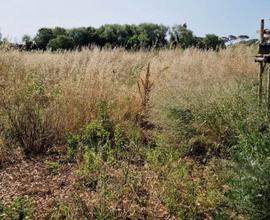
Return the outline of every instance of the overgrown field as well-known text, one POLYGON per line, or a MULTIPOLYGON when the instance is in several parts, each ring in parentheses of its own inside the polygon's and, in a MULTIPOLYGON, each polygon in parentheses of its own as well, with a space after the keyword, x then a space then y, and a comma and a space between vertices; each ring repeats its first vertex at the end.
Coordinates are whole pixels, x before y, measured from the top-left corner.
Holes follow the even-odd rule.
POLYGON ((63 53, 0 51, 0 219, 270 219, 270 132, 269 123, 264 104, 259 108, 256 98, 257 85, 256 74, 258 66, 254 62, 255 48, 238 46, 217 52, 192 49, 130 52, 121 49, 109 50, 94 49, 63 53))

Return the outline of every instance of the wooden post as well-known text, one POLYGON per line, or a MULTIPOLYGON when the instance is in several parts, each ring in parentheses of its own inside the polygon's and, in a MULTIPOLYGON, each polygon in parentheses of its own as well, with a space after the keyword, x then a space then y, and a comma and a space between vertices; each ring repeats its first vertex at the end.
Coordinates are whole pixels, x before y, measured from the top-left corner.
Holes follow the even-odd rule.
POLYGON ((264 19, 261 19, 261 23, 260 34, 260 43, 264 43, 264 34, 265 24, 264 19))
MULTIPOLYGON (((259 103, 259 107, 261 107, 262 101, 262 96, 263 86, 262 81, 264 69, 265 66, 263 61, 261 61, 260 64, 260 68, 258 76, 259 85, 258 92, 259 103)), ((264 19, 261 20, 260 37, 260 43, 263 43, 264 41, 264 25, 265 27, 264 23, 264 19)))
POLYGON ((267 104, 268 116, 270 116, 270 68, 268 72, 267 87, 267 104))
POLYGON ((263 78, 264 66, 263 62, 260 62, 260 68, 258 76, 259 83, 258 92, 259 103, 259 107, 261 107, 262 103, 262 97, 263 87, 262 82, 263 78))

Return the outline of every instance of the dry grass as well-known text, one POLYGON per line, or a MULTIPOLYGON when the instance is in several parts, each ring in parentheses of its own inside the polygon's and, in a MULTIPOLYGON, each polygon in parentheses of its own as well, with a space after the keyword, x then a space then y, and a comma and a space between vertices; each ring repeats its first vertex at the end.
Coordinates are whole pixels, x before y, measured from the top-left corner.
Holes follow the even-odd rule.
MULTIPOLYGON (((19 145, 23 146, 25 153, 46 151, 47 147, 64 144, 66 134, 77 132, 98 117, 98 107, 103 100, 109 104, 109 116, 113 123, 123 126, 126 133, 134 132, 133 126, 138 125, 138 115, 145 120, 154 124, 156 129, 149 129, 157 140, 157 145, 165 139, 170 139, 169 143, 180 144, 173 141, 175 133, 170 133, 171 122, 168 122, 167 113, 168 108, 179 107, 185 109, 194 109, 211 108, 211 103, 222 97, 228 97, 238 93, 240 82, 256 78, 257 65, 253 62, 254 49, 247 47, 236 47, 217 52, 192 49, 184 50, 166 50, 147 52, 142 51, 131 53, 120 49, 112 50, 84 50, 80 52, 51 53, 10 51, 0 53, 0 164, 8 151, 6 147, 19 145), (27 147, 33 148, 28 152, 27 147), (163 140, 162 134, 166 136, 163 140)), ((113 207, 123 219, 129 217, 133 220, 140 215, 142 220, 144 215, 154 219, 160 215, 169 219, 176 219, 176 216, 198 217, 210 219, 212 214, 222 199, 223 175, 216 176, 216 171, 221 161, 212 161, 209 166, 203 167, 178 156, 178 151, 174 153, 165 148, 158 148, 145 154, 146 160, 144 168, 129 164, 124 166, 117 164, 118 168, 113 168, 104 161, 106 181, 96 193, 97 205, 88 205, 102 215, 110 211, 101 203, 105 199, 109 207, 113 207), (130 174, 130 180, 126 180, 126 168, 130 174), (107 183, 107 177, 117 182, 107 183), (147 201, 140 201, 145 199, 143 194, 148 195, 147 201), (166 161, 166 165, 162 164, 162 158, 166 161)), ((204 135, 211 143, 219 141, 216 133, 205 126, 193 124, 193 128, 204 130, 204 135)), ((80 190, 81 195, 88 194, 84 199, 88 199, 89 193, 80 190)), ((102 172, 100 177, 102 185, 104 180, 102 172)), ((138 129, 148 129, 140 124, 138 129)))
POLYGON ((207 95, 207 91, 213 93, 226 90, 230 93, 235 85, 235 80, 244 77, 253 77, 256 72, 256 66, 253 62, 252 50, 244 48, 229 49, 219 52, 208 52, 192 49, 184 51, 170 51, 129 53, 121 50, 109 50, 101 51, 97 49, 55 54, 47 53, 4 52, 0 54, 0 77, 1 105, 17 102, 19 94, 24 87, 34 83, 44 89, 44 96, 49 100, 46 106, 44 115, 50 129, 61 138, 68 131, 77 131, 92 119, 96 117, 96 107, 100 100, 107 100, 110 106, 112 119, 120 121, 127 118, 132 118, 140 108, 140 95, 136 83, 139 78, 145 74, 148 63, 151 63, 151 79, 154 84, 151 94, 151 101, 156 109, 158 104, 166 104, 166 100, 171 97, 199 94, 207 95))

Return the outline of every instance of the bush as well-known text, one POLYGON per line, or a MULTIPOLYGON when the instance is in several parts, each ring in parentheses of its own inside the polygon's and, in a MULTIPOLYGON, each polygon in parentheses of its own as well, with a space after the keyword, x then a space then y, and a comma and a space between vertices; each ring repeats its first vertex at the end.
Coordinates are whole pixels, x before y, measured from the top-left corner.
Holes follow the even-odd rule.
POLYGON ((82 132, 81 139, 81 141, 84 146, 88 146, 90 148, 95 149, 96 152, 98 152, 102 146, 103 147, 109 140, 109 134, 102 125, 101 123, 97 121, 94 121, 89 124, 89 126, 88 124, 82 132))
POLYGON ((267 213, 267 207, 269 206, 267 194, 268 186, 268 178, 262 176, 270 173, 265 169, 267 166, 267 154, 265 150, 263 156, 259 151, 259 146, 265 149, 268 144, 268 127, 263 116, 266 112, 258 112, 257 103, 254 92, 254 84, 245 81, 229 94, 213 95, 211 90, 211 98, 207 99, 205 94, 196 94, 185 99, 181 97, 180 100, 174 99, 164 108, 167 118, 163 121, 163 125, 167 125, 167 129, 161 130, 162 135, 166 138, 164 143, 160 146, 165 146, 168 150, 160 148, 153 151, 154 155, 150 155, 150 161, 154 162, 154 167, 157 166, 156 170, 162 170, 160 164, 156 161, 163 161, 164 171, 160 182, 166 185, 163 196, 164 200, 167 205, 169 210, 180 218, 199 218, 208 213, 211 216, 215 215, 220 216, 228 216, 233 213, 237 213, 241 216, 250 217, 255 219, 260 216, 254 215, 262 212, 267 213), (192 164, 203 172, 208 172, 207 176, 203 176, 187 164, 192 164), (187 172, 184 176, 180 176, 177 172, 184 168, 180 163, 182 157, 182 162, 186 167, 183 171, 187 172), (259 179, 258 174, 251 166, 259 165, 256 168, 262 171, 259 179), (264 133, 257 137, 257 130, 263 130, 264 133), (220 165, 215 163, 216 167, 212 167, 213 161, 219 161, 220 165), (227 161, 225 166, 221 165, 223 161, 227 161), (257 201, 260 194, 262 202, 257 201), (215 172, 209 172, 208 169, 215 170, 215 172), (256 158, 259 153, 261 160, 256 158), (192 174, 191 181, 188 173, 192 174), (263 192, 258 189, 267 190, 263 192), (190 162, 183 161, 183 158, 188 161, 190 162), (255 184, 256 180, 260 184, 255 184), (250 212, 251 208, 255 212, 250 212), (257 145, 258 149, 253 148, 257 145), (176 185, 170 184, 176 182, 176 185), (184 201, 180 198, 186 198, 184 201), (173 167, 177 167, 175 171, 173 167))
POLYGON ((31 203, 26 199, 22 197, 18 197, 9 207, 5 207, 2 203, 2 206, 0 203, 0 219, 21 220, 29 220, 33 219, 33 211, 31 203))
POLYGON ((79 172, 77 177, 79 186, 84 186, 82 187, 86 188, 91 191, 96 191, 97 186, 99 181, 100 172, 102 171, 103 167, 102 159, 100 155, 96 153, 92 150, 87 147, 85 147, 83 157, 83 163, 81 164, 79 172))
POLYGON ((56 37, 58 38, 52 39, 50 40, 47 46, 47 47, 53 51, 60 49, 67 50, 73 49, 74 45, 73 39, 70 37, 62 35, 58 36, 56 37))
POLYGON ((84 154, 90 151, 101 154, 102 159, 107 160, 113 153, 116 158, 120 158, 121 152, 123 152, 128 144, 128 139, 119 125, 114 126, 109 118, 108 113, 107 104, 102 101, 99 107, 99 111, 98 120, 94 120, 81 130, 79 134, 74 135, 70 134, 66 136, 67 151, 68 157, 71 160, 75 159, 77 153, 79 149, 79 146, 82 146, 82 150, 84 154))
POLYGON ((238 95, 221 99, 212 108, 214 111, 207 109, 207 112, 200 114, 209 130, 212 130, 211 135, 215 134, 220 145, 220 150, 226 152, 227 158, 231 160, 231 167, 227 172, 233 172, 231 179, 228 180, 231 190, 227 195, 231 205, 231 209, 251 219, 269 219, 270 208, 270 178, 270 165, 269 161, 270 155, 270 137, 269 118, 264 108, 259 109, 257 103, 254 84, 250 83, 245 83, 239 89, 238 95))
POLYGON ((60 166, 58 162, 47 160, 44 162, 49 173, 53 175, 57 174, 58 170, 60 166))
POLYGON ((247 105, 252 110, 241 118, 235 118, 233 121, 236 129, 238 129, 238 141, 235 145, 232 150, 234 177, 231 182, 232 189, 230 194, 233 206, 235 206, 241 213, 246 214, 252 219, 269 219, 270 217, 270 174, 270 148, 269 150, 270 142, 270 138, 269 119, 264 112, 260 112, 251 106, 247 105))
POLYGON ((89 124, 83 129, 82 129, 80 133, 74 135, 70 134, 66 136, 67 152, 68 156, 67 154, 69 160, 74 160, 79 149, 79 146, 82 146, 82 149, 81 149, 84 153, 89 150, 93 151, 97 153, 101 153, 106 147, 107 146, 111 146, 110 144, 109 133, 104 129, 99 121, 95 120, 89 124))
POLYGON ((78 135, 68 134, 65 139, 66 139, 67 150, 67 154, 68 160, 70 160, 71 161, 75 159, 76 154, 78 150, 78 146, 80 141, 80 136, 78 135))
MULTIPOLYGON (((199 103, 191 99, 188 106, 181 106, 170 110, 169 115, 172 133, 177 136, 171 144, 185 145, 184 150, 180 149, 181 154, 191 156, 197 161, 211 161, 216 158, 222 158, 230 162, 230 166, 227 166, 227 174, 229 178, 224 180, 224 185, 228 184, 230 189, 226 194, 226 204, 227 208, 223 208, 223 212, 229 207, 231 213, 237 213, 238 217, 243 217, 251 219, 269 219, 270 208, 270 178, 270 165, 269 161, 270 155, 270 135, 269 118, 265 109, 258 109, 254 84, 245 82, 238 88, 237 93, 222 97, 217 97, 209 103, 203 100, 199 103)), ((217 175, 221 176, 218 170, 217 175)), ((175 195, 174 191, 171 195, 175 195)))
POLYGON ((31 154, 37 154, 44 153, 51 145, 54 140, 54 136, 51 130, 46 117, 46 110, 48 107, 50 100, 46 93, 45 85, 41 82, 31 82, 27 81, 22 84, 20 88, 14 91, 11 90, 11 95, 0 101, 2 101, 0 106, 0 110, 3 122, 1 125, 0 130, 6 142, 12 144, 19 145, 27 156, 31 154))
POLYGON ((67 220, 71 220, 75 219, 73 215, 73 214, 68 206, 61 204, 57 203, 59 204, 55 204, 54 208, 48 213, 46 215, 44 219, 47 220, 61 220, 59 219, 67 220))

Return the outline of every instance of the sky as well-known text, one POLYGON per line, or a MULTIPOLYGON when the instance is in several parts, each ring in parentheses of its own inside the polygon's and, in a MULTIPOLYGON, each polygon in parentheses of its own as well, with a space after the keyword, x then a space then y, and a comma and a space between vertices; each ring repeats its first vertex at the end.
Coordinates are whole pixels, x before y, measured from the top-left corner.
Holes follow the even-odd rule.
MULTIPOLYGON (((205 34, 212 33, 222 36, 246 34, 253 38, 257 37, 256 30, 259 29, 261 18, 270 19, 270 8, 270 0, 0 0, 0 33, 11 41, 20 42, 21 37, 26 33, 33 37, 40 27, 52 27, 59 26, 67 28, 87 26, 98 27, 103 24, 136 24, 145 22, 149 22, 167 25, 181 24, 187 23, 189 29, 193 30, 197 36, 204 36, 205 34)), ((269 19, 268 24, 270 28, 270 21, 269 19)))

